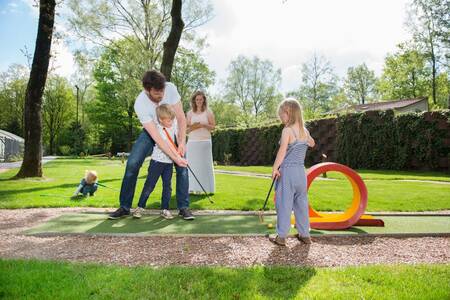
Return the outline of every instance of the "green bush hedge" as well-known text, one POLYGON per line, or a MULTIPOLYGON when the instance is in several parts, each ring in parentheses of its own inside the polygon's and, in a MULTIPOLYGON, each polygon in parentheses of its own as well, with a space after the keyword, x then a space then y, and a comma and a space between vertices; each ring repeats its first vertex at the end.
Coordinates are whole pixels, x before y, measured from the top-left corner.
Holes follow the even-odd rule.
MULTIPOLYGON (((448 170, 448 166, 450 147, 450 110, 443 110, 430 112, 395 115, 393 111, 370 112, 349 114, 338 117, 332 121, 336 123, 336 137, 332 145, 327 145, 333 154, 330 159, 354 168, 381 169, 413 169, 448 170)), ((282 128, 281 124, 263 127, 247 129, 226 129, 213 132, 213 156, 216 161, 242 165, 255 164, 265 165, 272 164, 275 157, 282 128), (254 152, 253 156, 248 152, 254 152)), ((327 134, 320 130, 326 120, 329 124, 330 119, 308 121, 305 126, 312 132, 327 134)), ((307 166, 320 162, 316 149, 309 152, 306 160, 307 166)), ((317 140, 321 139, 321 136, 312 136, 317 140)))

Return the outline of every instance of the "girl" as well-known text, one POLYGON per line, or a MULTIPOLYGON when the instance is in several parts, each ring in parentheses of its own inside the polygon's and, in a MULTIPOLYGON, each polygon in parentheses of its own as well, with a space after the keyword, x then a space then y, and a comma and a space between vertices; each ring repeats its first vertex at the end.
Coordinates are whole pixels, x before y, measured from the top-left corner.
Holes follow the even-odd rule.
POLYGON ((307 184, 304 163, 306 152, 308 147, 314 147, 315 143, 308 131, 304 126, 301 107, 298 101, 291 98, 287 98, 279 105, 278 112, 280 120, 285 126, 282 132, 279 150, 273 166, 272 178, 278 180, 275 187, 276 195, 277 225, 277 237, 270 237, 270 241, 282 246, 286 246, 286 238, 290 229, 290 218, 292 210, 294 210, 297 232, 299 233, 295 236, 302 242, 309 244, 311 243, 309 231, 309 213, 307 197, 307 184))

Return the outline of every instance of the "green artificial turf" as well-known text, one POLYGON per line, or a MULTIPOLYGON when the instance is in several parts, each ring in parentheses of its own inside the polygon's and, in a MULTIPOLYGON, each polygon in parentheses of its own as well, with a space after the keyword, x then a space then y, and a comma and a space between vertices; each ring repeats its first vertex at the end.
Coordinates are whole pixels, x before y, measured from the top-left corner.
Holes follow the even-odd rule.
MULTIPOLYGON (((65 214, 27 231, 28 234, 51 233, 86 233, 95 234, 99 233, 114 234, 162 235, 167 234, 205 234, 222 235, 226 234, 247 235, 274 233, 275 229, 269 229, 267 224, 276 225, 276 215, 264 216, 264 223, 260 223, 258 216, 254 215, 207 215, 197 216, 195 221, 185 221, 178 217, 171 220, 166 220, 156 215, 145 215, 140 219, 129 217, 118 220, 108 220, 106 214, 92 213, 79 213, 77 214, 65 214)), ((359 226, 344 230, 336 231, 312 230, 312 235, 343 234, 409 234, 450 233, 450 217, 446 216, 384 216, 380 217, 385 223, 385 227, 375 227, 359 226)), ((291 233, 296 233, 296 229, 291 228, 291 233)))

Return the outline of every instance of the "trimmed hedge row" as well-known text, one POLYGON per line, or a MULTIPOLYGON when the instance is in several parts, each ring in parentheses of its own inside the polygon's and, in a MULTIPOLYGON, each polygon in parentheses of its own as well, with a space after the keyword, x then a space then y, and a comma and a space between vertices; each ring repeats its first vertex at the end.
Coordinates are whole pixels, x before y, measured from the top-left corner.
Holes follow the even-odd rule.
MULTIPOLYGON (((356 168, 381 169, 408 169, 449 170, 450 136, 450 110, 443 110, 430 112, 395 115, 393 111, 379 111, 343 115, 336 118, 315 120, 305 123, 318 145, 307 154, 306 162, 307 166, 322 162, 322 154, 326 154, 329 161, 335 161, 356 168)), ((267 165, 272 164, 275 157, 282 128, 282 124, 257 128, 216 130, 213 135, 213 154, 214 160, 219 162, 243 165, 267 165)))

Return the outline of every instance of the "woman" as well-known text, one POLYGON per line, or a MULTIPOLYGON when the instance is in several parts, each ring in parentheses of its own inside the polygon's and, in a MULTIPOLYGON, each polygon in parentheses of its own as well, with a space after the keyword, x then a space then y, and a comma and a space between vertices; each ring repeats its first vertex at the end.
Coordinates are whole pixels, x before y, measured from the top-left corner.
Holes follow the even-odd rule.
MULTIPOLYGON (((196 91, 191 98, 191 109, 187 114, 187 131, 188 135, 187 152, 187 159, 192 170, 195 174, 207 193, 215 193, 215 182, 213 166, 212 151, 211 132, 215 127, 215 119, 213 113, 208 109, 206 96, 202 91, 196 91)), ((192 193, 201 193, 202 189, 192 174, 189 174, 189 191, 192 193)))

